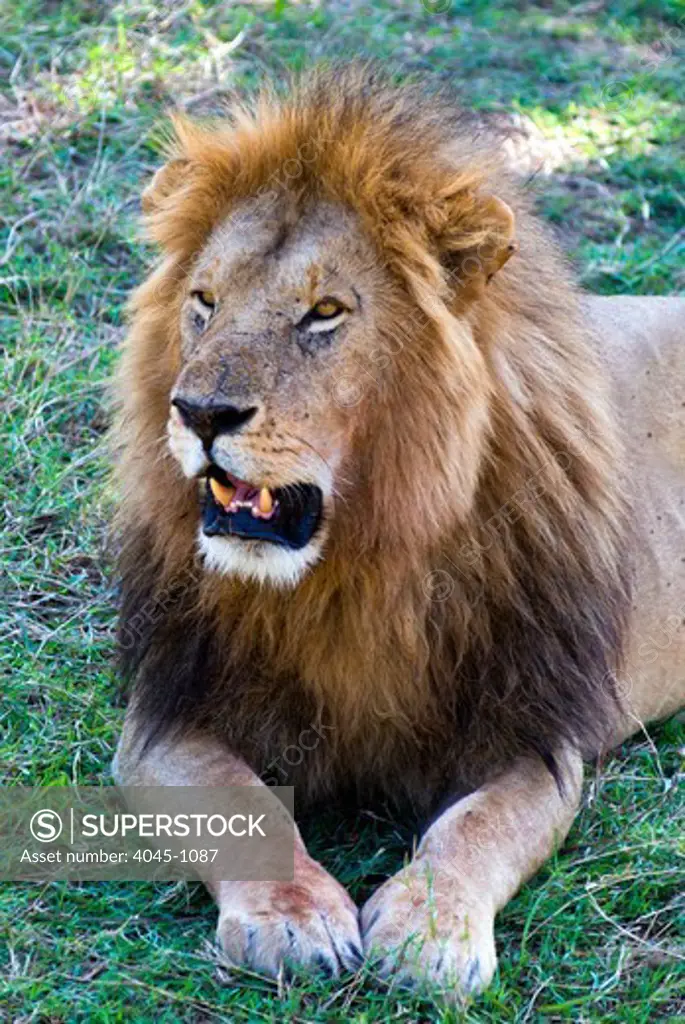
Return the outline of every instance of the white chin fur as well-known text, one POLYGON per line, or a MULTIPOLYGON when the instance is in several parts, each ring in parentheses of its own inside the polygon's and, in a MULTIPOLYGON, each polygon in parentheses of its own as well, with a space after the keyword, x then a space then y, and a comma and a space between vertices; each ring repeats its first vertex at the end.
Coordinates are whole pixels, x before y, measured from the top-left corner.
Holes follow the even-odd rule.
POLYGON ((321 556, 323 541, 317 538, 299 550, 293 550, 266 542, 256 543, 222 537, 207 537, 200 528, 197 540, 207 569, 226 575, 235 575, 246 581, 255 581, 283 587, 294 587, 321 556))

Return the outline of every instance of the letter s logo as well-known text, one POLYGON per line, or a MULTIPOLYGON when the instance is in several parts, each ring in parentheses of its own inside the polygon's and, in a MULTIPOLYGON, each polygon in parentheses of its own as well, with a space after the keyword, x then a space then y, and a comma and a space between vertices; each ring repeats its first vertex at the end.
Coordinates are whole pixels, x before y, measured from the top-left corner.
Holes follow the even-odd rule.
POLYGON ((43 809, 34 813, 30 821, 29 828, 34 838, 40 842, 52 842, 58 838, 62 831, 63 827, 63 823, 60 816, 56 811, 49 809, 43 809))

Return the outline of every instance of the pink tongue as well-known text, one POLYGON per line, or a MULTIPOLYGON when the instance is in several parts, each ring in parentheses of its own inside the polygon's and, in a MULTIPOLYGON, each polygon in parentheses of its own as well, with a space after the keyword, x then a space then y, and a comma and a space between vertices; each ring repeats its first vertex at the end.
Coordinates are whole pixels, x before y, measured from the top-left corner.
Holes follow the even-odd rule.
POLYGON ((229 483, 235 488, 235 492, 228 507, 227 511, 235 511, 242 506, 243 508, 247 506, 251 509, 251 514, 257 518, 268 520, 274 516, 278 507, 278 501, 273 501, 272 506, 268 512, 262 512, 259 505, 260 493, 260 488, 253 485, 226 472, 226 477, 229 483))
POLYGON ((233 497, 233 502, 237 503, 248 502, 257 506, 259 495, 259 488, 226 472, 226 476, 229 481, 235 488, 236 493, 233 497))

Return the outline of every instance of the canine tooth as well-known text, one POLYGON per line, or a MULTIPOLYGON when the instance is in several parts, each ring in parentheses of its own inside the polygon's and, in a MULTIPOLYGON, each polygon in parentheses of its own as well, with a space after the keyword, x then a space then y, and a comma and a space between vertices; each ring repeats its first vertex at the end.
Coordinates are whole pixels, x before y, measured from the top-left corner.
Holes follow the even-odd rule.
POLYGON ((273 499, 268 488, 261 488, 259 496, 259 509, 262 514, 268 515, 273 510, 273 499))
POLYGON ((211 477, 209 482, 212 493, 217 502, 223 506, 226 507, 230 505, 235 493, 235 488, 225 486, 215 479, 216 478, 211 477))

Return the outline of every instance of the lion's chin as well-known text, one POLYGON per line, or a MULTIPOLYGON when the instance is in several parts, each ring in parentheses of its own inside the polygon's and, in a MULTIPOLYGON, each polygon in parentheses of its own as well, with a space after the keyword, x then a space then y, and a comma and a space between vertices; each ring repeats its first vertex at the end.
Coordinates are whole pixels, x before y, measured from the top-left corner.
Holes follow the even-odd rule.
POLYGON ((295 587, 321 558, 324 539, 320 533, 307 545, 296 550, 278 546, 267 541, 251 541, 223 536, 207 536, 201 526, 198 535, 198 542, 205 568, 209 571, 235 576, 243 580, 287 588, 295 587))

